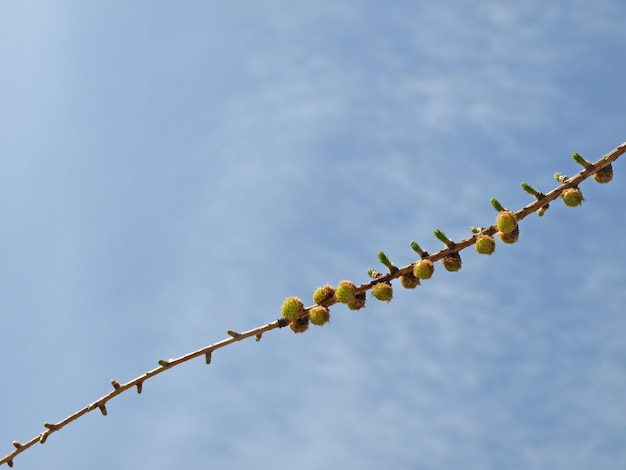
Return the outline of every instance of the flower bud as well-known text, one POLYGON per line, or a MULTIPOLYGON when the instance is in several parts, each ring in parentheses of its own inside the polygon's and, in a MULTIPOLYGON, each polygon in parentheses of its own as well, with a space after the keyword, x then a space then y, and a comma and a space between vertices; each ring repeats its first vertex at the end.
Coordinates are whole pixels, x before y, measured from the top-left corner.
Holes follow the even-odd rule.
POLYGON ((321 326, 328 322, 330 318, 330 313, 328 308, 319 305, 313 307, 309 310, 309 314, 310 322, 317 326, 321 326))
POLYGON ((355 295, 352 300, 351 300, 346 304, 349 309, 352 310, 357 310, 361 309, 365 307, 366 299, 366 294, 367 293, 363 292, 355 295))
POLYGON ((409 289, 413 289, 420 285, 420 280, 411 272, 404 275, 400 276, 399 281, 400 279, 400 283, 404 288, 409 289))
POLYGON ((339 284, 335 291, 334 295, 336 300, 341 303, 347 304, 349 302, 354 298, 356 289, 355 285, 351 281, 343 280, 339 284))
POLYGON ((455 272, 460 270, 462 265, 462 261, 459 252, 449 254, 442 259, 442 263, 447 271, 451 272, 455 272))
POLYGON ((320 304, 325 301, 333 297, 335 291, 333 287, 327 284, 320 287, 314 292, 313 297, 313 301, 318 304, 320 304))
POLYGON ((298 315, 304 312, 304 306, 300 298, 294 296, 286 299, 283 303, 281 308, 281 312, 284 319, 290 322, 298 315))
POLYGON ((413 271, 414 276, 420 279, 426 280, 431 278, 434 271, 434 266, 432 261, 428 259, 422 259, 414 264, 413 271))
POLYGON ((503 243, 512 244, 518 241, 519 237, 519 226, 517 226, 513 231, 508 233, 498 232, 498 234, 500 239, 503 243))
POLYGON ((514 215, 511 211, 505 210, 498 213, 496 221, 496 226, 498 231, 504 233, 509 233, 513 231, 517 226, 517 222, 514 215))
POLYGON ((477 237, 476 241, 475 246, 476 251, 480 254, 491 255, 495 250, 495 243, 494 238, 488 235, 482 234, 477 237))
POLYGON ((611 164, 610 164, 605 167, 599 170, 598 172, 594 174, 594 180, 597 182, 602 184, 610 182, 613 178, 613 169, 611 164))
POLYGON ((581 192, 579 188, 575 187, 573 188, 569 188, 563 191, 561 195, 565 204, 569 207, 576 207, 581 205, 584 199, 581 192))
POLYGON ((377 300, 388 302, 392 300, 393 294, 393 289, 391 284, 387 282, 382 282, 373 286, 372 290, 372 294, 377 300))
POLYGON ((305 315, 305 316, 298 317, 295 321, 291 322, 290 325, 291 330, 295 333, 301 333, 306 331, 309 327, 309 317, 305 315))

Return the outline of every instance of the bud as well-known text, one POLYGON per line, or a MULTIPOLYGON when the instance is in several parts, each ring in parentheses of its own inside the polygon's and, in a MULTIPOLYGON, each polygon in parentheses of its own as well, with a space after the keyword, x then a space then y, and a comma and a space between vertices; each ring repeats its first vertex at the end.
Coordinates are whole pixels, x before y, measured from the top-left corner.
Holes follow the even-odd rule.
POLYGON ((372 289, 372 294, 377 300, 388 302, 392 300, 393 294, 393 289, 391 284, 387 282, 382 282, 375 285, 372 289))
POLYGON ((290 327, 294 333, 300 333, 304 332, 308 329, 309 325, 309 317, 305 315, 305 316, 298 317, 296 320, 290 323, 290 327))
POLYGON ((349 302, 354 298, 356 289, 355 285, 351 281, 343 280, 339 284, 335 291, 334 295, 336 300, 341 303, 347 304, 349 302))
POLYGON ((514 215, 511 211, 505 210, 498 213, 496 221, 496 226, 498 231, 504 233, 509 233, 513 231, 517 226, 517 222, 514 215))
POLYGON ((318 304, 320 304, 323 302, 332 298, 334 294, 334 288, 327 284, 320 287, 314 292, 313 297, 313 301, 318 304))
POLYGON ((452 272, 458 272, 461 268, 462 262, 459 252, 449 254, 442 259, 442 263, 447 271, 452 272))
POLYGON ((432 261, 428 259, 422 259, 414 264, 413 271, 414 276, 420 279, 426 280, 431 278, 434 271, 434 266, 432 261))
POLYGON ((594 174, 594 180, 597 182, 602 184, 610 182, 613 178, 613 169, 611 164, 610 164, 605 167, 599 170, 598 172, 594 174))
POLYGON ((576 207, 581 205, 584 200, 582 193, 579 188, 575 187, 573 188, 569 188, 563 191, 561 195, 563 199, 565 204, 569 207, 576 207))
POLYGON ((304 307, 303 302, 299 298, 294 296, 286 299, 283 303, 281 308, 281 312, 284 319, 290 322, 293 321, 296 316, 304 312, 304 307))
POLYGON ((498 232, 499 237, 500 239, 503 243, 512 244, 518 241, 519 237, 519 226, 517 226, 512 232, 506 233, 498 232))
POLYGON ((346 304, 349 309, 352 310, 358 310, 365 307, 366 299, 366 294, 367 293, 363 292, 355 295, 352 300, 351 300, 346 304))
POLYGON ((319 305, 313 307, 309 310, 309 314, 310 322, 317 326, 321 326, 328 322, 330 318, 330 313, 328 308, 319 305))
POLYGON ((495 250, 495 243, 494 238, 488 235, 482 234, 477 237, 475 244, 476 251, 480 254, 491 255, 495 250))
POLYGON ((419 279, 411 272, 401 276, 400 277, 399 279, 402 286, 407 289, 412 289, 417 287, 420 283, 419 279))

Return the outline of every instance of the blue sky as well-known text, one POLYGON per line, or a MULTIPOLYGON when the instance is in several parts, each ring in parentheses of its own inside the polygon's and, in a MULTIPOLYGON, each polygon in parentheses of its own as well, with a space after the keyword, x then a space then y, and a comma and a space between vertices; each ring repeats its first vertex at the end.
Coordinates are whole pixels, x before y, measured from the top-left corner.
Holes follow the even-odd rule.
MULTIPOLYGON (((569 158, 575 150, 593 161, 625 141, 625 6, 619 1, 553 3, 453 2, 291 2, 277 0, 261 2, 3 2, 0 6, 0 308, 2 399, 0 406, 0 455, 12 451, 11 440, 24 441, 110 391, 109 380, 127 381, 155 367, 158 359, 178 356, 225 338, 226 329, 246 330, 275 320, 284 297, 298 295, 308 304, 315 287, 348 279, 361 284, 381 249, 399 266, 414 262, 411 239, 433 252, 442 246, 431 234, 438 227, 455 240, 469 236, 469 226, 493 224, 492 196, 513 210, 531 201, 519 187, 523 180, 545 192, 555 186, 553 171, 572 175, 580 169, 569 158)), ((199 358, 148 381, 141 396, 127 392, 108 404, 109 416, 89 414, 15 459, 15 468, 200 468, 615 469, 626 461, 626 325, 624 317, 626 163, 618 159, 612 184, 583 183, 584 207, 570 210, 557 200, 545 216, 524 219, 519 244, 498 247, 491 258, 465 251, 463 270, 453 275, 442 270, 413 292, 397 288, 391 304, 369 300, 365 311, 333 307, 331 324, 297 335, 286 329, 267 333, 261 342, 245 341, 216 352, 210 367, 199 358)))

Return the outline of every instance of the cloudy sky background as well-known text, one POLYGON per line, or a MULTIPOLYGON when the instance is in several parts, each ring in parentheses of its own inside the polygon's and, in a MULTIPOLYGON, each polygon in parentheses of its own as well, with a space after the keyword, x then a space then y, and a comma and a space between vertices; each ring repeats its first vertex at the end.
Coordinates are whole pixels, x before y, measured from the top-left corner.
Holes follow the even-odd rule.
MULTIPOLYGON (((348 279, 361 284, 381 249, 399 266, 416 260, 408 244, 413 238, 432 253, 442 246, 431 234, 437 226, 455 240, 469 236, 469 226, 493 224, 492 196, 514 211, 533 199, 518 187, 523 180, 545 192, 554 187, 553 172, 573 174, 581 169, 569 157, 575 150, 593 161, 625 141, 626 6, 620 1, 508 4, 501 2, 294 2, 277 0, 228 2, 1 2, 0 7, 0 378, 0 455, 10 453, 12 440, 24 441, 110 391, 109 380, 127 381, 155 367, 158 359, 178 356, 225 338, 227 329, 246 330, 275 320, 284 297, 299 295, 308 306, 315 287, 348 279)), ((557 200, 545 216, 524 219, 519 244, 499 247, 491 258, 465 250, 463 270, 453 275, 442 270, 414 291, 397 290, 391 304, 369 300, 365 311, 333 307, 331 324, 297 336, 287 329, 268 332, 261 342, 246 341, 215 352, 210 367, 199 358, 146 382, 143 394, 125 393, 108 404, 108 417, 92 412, 16 458, 14 468, 121 469, 211 468, 616 469, 626 460, 626 323, 624 318, 626 161, 617 160, 612 184, 583 183, 584 207, 570 210, 557 200)))

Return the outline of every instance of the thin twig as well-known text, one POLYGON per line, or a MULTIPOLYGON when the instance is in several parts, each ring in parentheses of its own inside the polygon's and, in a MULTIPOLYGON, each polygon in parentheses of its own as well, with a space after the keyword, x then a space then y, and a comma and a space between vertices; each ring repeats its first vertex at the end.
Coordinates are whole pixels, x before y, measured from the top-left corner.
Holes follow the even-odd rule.
MULTIPOLYGON (((44 443, 50 435, 93 410, 99 409, 102 415, 107 415, 106 405, 111 399, 136 386, 138 394, 142 392, 143 383, 153 377, 165 371, 197 357, 205 356, 207 365, 211 362, 211 352, 231 344, 254 336, 257 341, 261 339, 262 333, 286 326, 290 323, 283 319, 279 319, 265 325, 243 332, 227 331, 229 337, 205 347, 182 356, 178 358, 158 361, 159 366, 124 384, 120 384, 115 380, 110 381, 114 389, 109 393, 57 423, 44 423, 45 430, 24 444, 13 440, 15 450, 0 459, 0 465, 7 463, 9 467, 13 467, 13 459, 18 455, 37 443, 44 443)), ((515 212, 515 219, 519 221, 542 208, 552 201, 558 198, 566 189, 577 186, 585 180, 610 164, 626 152, 626 142, 625 142, 592 164, 587 165, 584 169, 574 176, 567 179, 553 190, 515 212)), ((388 274, 378 276, 373 280, 362 284, 356 288, 356 294, 361 294, 369 290, 375 285, 381 282, 390 281, 413 272, 414 262, 404 267, 390 270, 388 274)), ((426 257, 432 261, 438 261, 453 253, 458 252, 474 244, 478 236, 477 234, 468 238, 451 244, 445 248, 426 257)), ((486 235, 494 235, 497 231, 496 226, 493 225, 479 232, 486 235)), ((336 303, 336 299, 332 298, 320 303, 327 307, 336 303)), ((302 316, 307 314, 312 307, 308 307, 302 316)))

